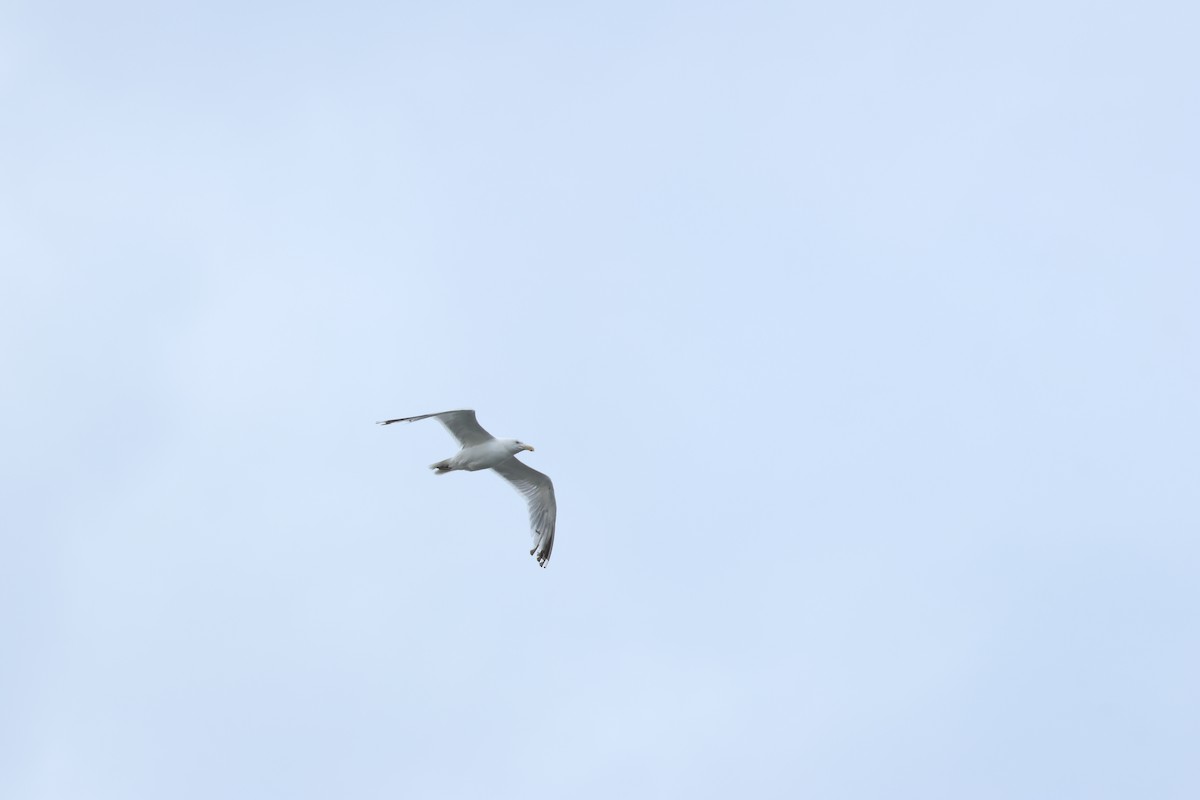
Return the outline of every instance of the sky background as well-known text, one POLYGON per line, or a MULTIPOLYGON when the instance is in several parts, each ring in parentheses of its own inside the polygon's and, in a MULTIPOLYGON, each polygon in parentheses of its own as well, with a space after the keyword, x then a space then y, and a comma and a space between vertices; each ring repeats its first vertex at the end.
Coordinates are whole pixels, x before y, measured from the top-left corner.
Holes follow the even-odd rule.
POLYGON ((0 5, 0 792, 13 800, 344 798, 1192 798, 1200 796, 1200 155, 1200 12, 1188 2, 508 3, 8 2, 0 5), (560 512, 554 560, 536 569, 521 496, 489 473, 433 477, 426 466, 457 448, 436 422, 380 428, 374 420, 467 407, 494 433, 536 445, 522 460, 554 478, 560 512))

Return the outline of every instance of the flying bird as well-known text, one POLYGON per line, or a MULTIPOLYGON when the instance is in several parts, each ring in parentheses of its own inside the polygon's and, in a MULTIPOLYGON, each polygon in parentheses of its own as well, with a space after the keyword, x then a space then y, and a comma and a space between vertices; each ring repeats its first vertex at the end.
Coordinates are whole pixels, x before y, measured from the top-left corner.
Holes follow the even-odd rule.
POLYGON ((534 546, 530 551, 541 567, 545 567, 550 557, 554 541, 556 514, 556 503, 552 482, 546 475, 531 468, 515 458, 515 454, 525 451, 534 452, 534 447, 514 439, 496 439, 478 424, 474 410, 456 410, 418 416, 379 421, 380 426, 401 422, 413 422, 430 418, 437 418, 460 443, 461 450, 452 457, 429 466, 440 476, 456 470, 475 471, 491 468, 512 484, 527 499, 534 546))

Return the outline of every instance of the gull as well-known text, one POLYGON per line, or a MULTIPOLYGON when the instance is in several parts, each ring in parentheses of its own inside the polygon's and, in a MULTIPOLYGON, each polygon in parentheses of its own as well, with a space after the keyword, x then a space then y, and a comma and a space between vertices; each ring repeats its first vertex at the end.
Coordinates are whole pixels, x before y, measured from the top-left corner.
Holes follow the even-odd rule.
POLYGON ((556 514, 556 504, 553 486, 548 476, 531 468, 515 458, 515 454, 525 451, 533 452, 535 448, 516 439, 496 439, 478 424, 474 410, 455 410, 417 416, 379 421, 380 426, 401 422, 413 422, 430 418, 437 418, 460 443, 461 450, 452 457, 430 465, 438 476, 457 470, 474 471, 492 469, 512 484, 527 500, 534 545, 530 552, 537 560, 539 566, 545 567, 550 557, 554 541, 556 514))

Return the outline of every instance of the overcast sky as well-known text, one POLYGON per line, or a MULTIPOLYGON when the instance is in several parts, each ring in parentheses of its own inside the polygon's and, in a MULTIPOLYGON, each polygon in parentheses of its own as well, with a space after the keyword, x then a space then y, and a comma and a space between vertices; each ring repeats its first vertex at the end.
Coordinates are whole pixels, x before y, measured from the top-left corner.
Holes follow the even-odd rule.
POLYGON ((8 0, 0 13, 0 794, 15 800, 494 798, 1167 799, 1200 797, 1200 188, 1199 11, 1186 2, 886 3, 69 2, 8 0), (522 498, 493 474, 430 474, 457 446, 435 421, 380 429, 375 419, 473 407, 490 432, 534 444, 522 460, 554 478, 560 513, 553 561, 536 568, 522 498))

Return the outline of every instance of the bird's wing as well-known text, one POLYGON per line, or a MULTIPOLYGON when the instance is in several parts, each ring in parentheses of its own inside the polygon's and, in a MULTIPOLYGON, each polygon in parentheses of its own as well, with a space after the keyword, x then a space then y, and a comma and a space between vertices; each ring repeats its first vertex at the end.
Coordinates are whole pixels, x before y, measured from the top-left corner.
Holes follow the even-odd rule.
POLYGON ((526 499, 528 503, 534 546, 529 553, 535 556, 540 566, 545 567, 550 557, 554 541, 556 518, 556 503, 553 485, 549 477, 535 470, 513 457, 492 468, 512 484, 526 499))
POLYGON ((377 424, 386 425, 398 422, 413 422, 429 418, 437 418, 459 442, 462 447, 467 447, 479 444, 495 438, 478 424, 474 410, 455 410, 405 418, 400 418, 381 421, 377 424))

